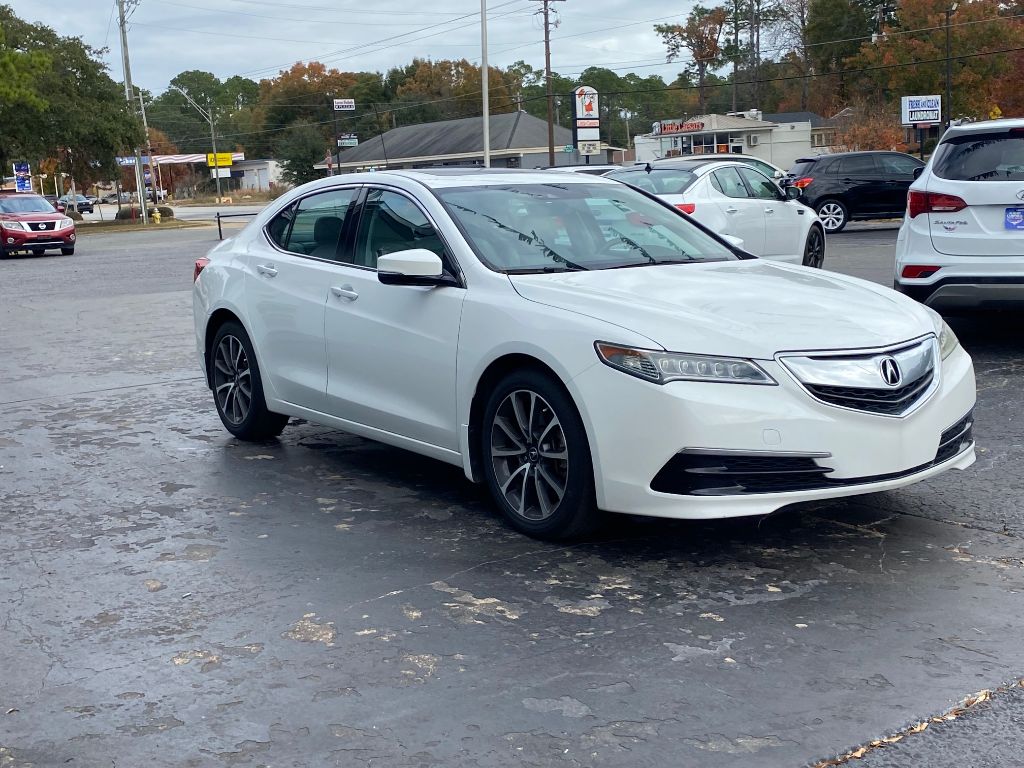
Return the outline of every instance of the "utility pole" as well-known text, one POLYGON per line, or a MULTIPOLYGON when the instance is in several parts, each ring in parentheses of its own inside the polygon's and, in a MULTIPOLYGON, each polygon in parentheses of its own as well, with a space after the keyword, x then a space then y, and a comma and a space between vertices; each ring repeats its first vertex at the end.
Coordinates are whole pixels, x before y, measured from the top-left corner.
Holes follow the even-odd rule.
POLYGON ((334 134, 334 147, 329 149, 328 160, 328 165, 329 175, 332 176, 335 174, 333 159, 336 154, 340 164, 340 141, 338 129, 337 112, 339 110, 334 109, 334 101, 336 94, 332 92, 327 95, 330 101, 330 106, 333 118, 334 134))
MULTIPOLYGON (((126 15, 125 8, 125 0, 117 0, 123 64, 125 93, 129 107, 134 111, 134 102, 127 37, 126 15)), ((141 217, 144 225, 148 224, 148 211, 144 197, 143 175, 141 154, 139 148, 134 147, 136 183, 139 199, 141 217)), ((138 0, 128 0, 134 4, 138 0)))
POLYGON ((161 172, 158 165, 155 161, 145 108, 141 87, 138 94, 141 114, 146 137, 147 147, 151 177, 151 181, 155 184, 154 199, 154 205, 159 204, 160 193, 163 189, 161 172))
POLYGON ((483 168, 490 168, 489 106, 489 76, 487 30, 487 0, 481 0, 481 66, 482 88, 482 128, 483 150, 483 168))
POLYGON ((547 110, 548 143, 549 165, 555 166, 554 139, 553 103, 552 80, 550 50, 550 3, 563 0, 539 0, 542 4, 542 9, 544 29, 546 93, 547 110))
POLYGON ((945 47, 946 51, 945 72, 945 109, 946 115, 945 128, 948 128, 952 122, 952 93, 951 42, 950 31, 952 14, 957 10, 958 2, 953 2, 951 6, 944 11, 945 15, 945 47))

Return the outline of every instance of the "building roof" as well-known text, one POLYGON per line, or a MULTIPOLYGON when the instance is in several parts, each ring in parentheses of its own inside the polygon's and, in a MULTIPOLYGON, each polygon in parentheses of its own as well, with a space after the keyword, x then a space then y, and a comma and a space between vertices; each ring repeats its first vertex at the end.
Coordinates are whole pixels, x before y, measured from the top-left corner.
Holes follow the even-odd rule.
MULTIPOLYGON (((482 117, 465 118, 397 127, 377 136, 362 141, 358 146, 341 152, 337 162, 342 166, 380 162, 399 162, 412 159, 439 158, 483 152, 482 117)), ((523 111, 490 115, 489 121, 490 147, 492 152, 544 148, 548 146, 547 122, 524 112, 523 111)), ((555 125, 554 134, 556 148, 571 143, 572 135, 569 129, 555 125)))
POLYGON ((789 112, 770 114, 763 114, 762 118, 767 121, 778 123, 786 123, 809 122, 812 128, 826 127, 830 122, 818 114, 810 111, 795 111, 789 112))

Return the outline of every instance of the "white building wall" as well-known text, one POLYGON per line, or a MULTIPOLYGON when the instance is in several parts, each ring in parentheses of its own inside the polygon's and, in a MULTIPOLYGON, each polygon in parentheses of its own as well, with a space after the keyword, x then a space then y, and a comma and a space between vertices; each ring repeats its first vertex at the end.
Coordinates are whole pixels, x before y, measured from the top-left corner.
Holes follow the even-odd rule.
POLYGON ((243 176, 239 178, 240 190, 267 190, 274 186, 282 185, 282 170, 280 165, 276 160, 252 160, 235 163, 234 170, 243 170, 243 176))
MULTIPOLYGON (((787 170, 800 158, 812 153, 819 154, 822 149, 814 150, 811 141, 811 126, 809 122, 782 123, 772 128, 746 131, 728 131, 734 135, 742 136, 742 154, 747 154, 767 161, 787 170)), ((648 162, 665 157, 670 149, 679 146, 678 136, 639 135, 634 138, 637 162, 648 162)))

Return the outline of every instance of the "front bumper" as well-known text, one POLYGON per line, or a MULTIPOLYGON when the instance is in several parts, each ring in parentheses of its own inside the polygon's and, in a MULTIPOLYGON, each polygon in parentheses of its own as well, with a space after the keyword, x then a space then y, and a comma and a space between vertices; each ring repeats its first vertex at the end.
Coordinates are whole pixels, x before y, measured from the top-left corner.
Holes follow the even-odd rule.
POLYGON ((31 231, 0 229, 0 238, 5 251, 12 252, 27 250, 66 248, 73 247, 76 241, 76 234, 74 226, 65 229, 53 231, 31 231))
POLYGON ((971 357, 959 346, 943 363, 935 390, 916 410, 900 418, 843 409, 814 400, 777 362, 761 363, 779 386, 752 386, 678 381, 667 385, 648 384, 598 363, 571 381, 590 438, 598 506, 608 511, 677 518, 703 519, 765 514, 790 504, 888 490, 911 484, 953 468, 962 469, 974 463, 974 445, 969 439, 940 454, 942 440, 974 408, 976 393, 971 357), (794 490, 762 490, 786 485, 739 486, 733 494, 719 484, 712 494, 654 481, 680 455, 702 452, 807 457, 830 472, 799 476, 804 482, 788 486, 794 490))

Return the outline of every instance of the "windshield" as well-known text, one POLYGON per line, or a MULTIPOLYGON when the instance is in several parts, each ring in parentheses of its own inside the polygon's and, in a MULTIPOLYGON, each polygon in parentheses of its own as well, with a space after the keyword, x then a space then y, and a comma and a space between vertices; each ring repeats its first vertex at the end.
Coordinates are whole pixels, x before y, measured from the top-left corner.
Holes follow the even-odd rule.
POLYGON ((606 177, 630 184, 648 192, 658 195, 682 194, 697 178, 695 174, 688 170, 676 168, 653 168, 648 171, 642 168, 619 171, 615 171, 605 174, 606 177))
POLYGON ((14 214, 33 213, 54 213, 55 209, 44 199, 37 195, 25 195, 14 197, 6 197, 0 198, 0 213, 14 214))
POLYGON ((934 162, 934 174, 941 178, 953 180, 984 181, 1024 181, 1024 136, 1008 133, 990 133, 960 136, 940 144, 934 162))
POLYGON ((671 263, 691 263, 737 259, 730 249, 688 221, 686 217, 626 186, 597 183, 553 183, 458 187, 436 190, 481 259, 494 270, 508 273, 589 270, 671 263))

